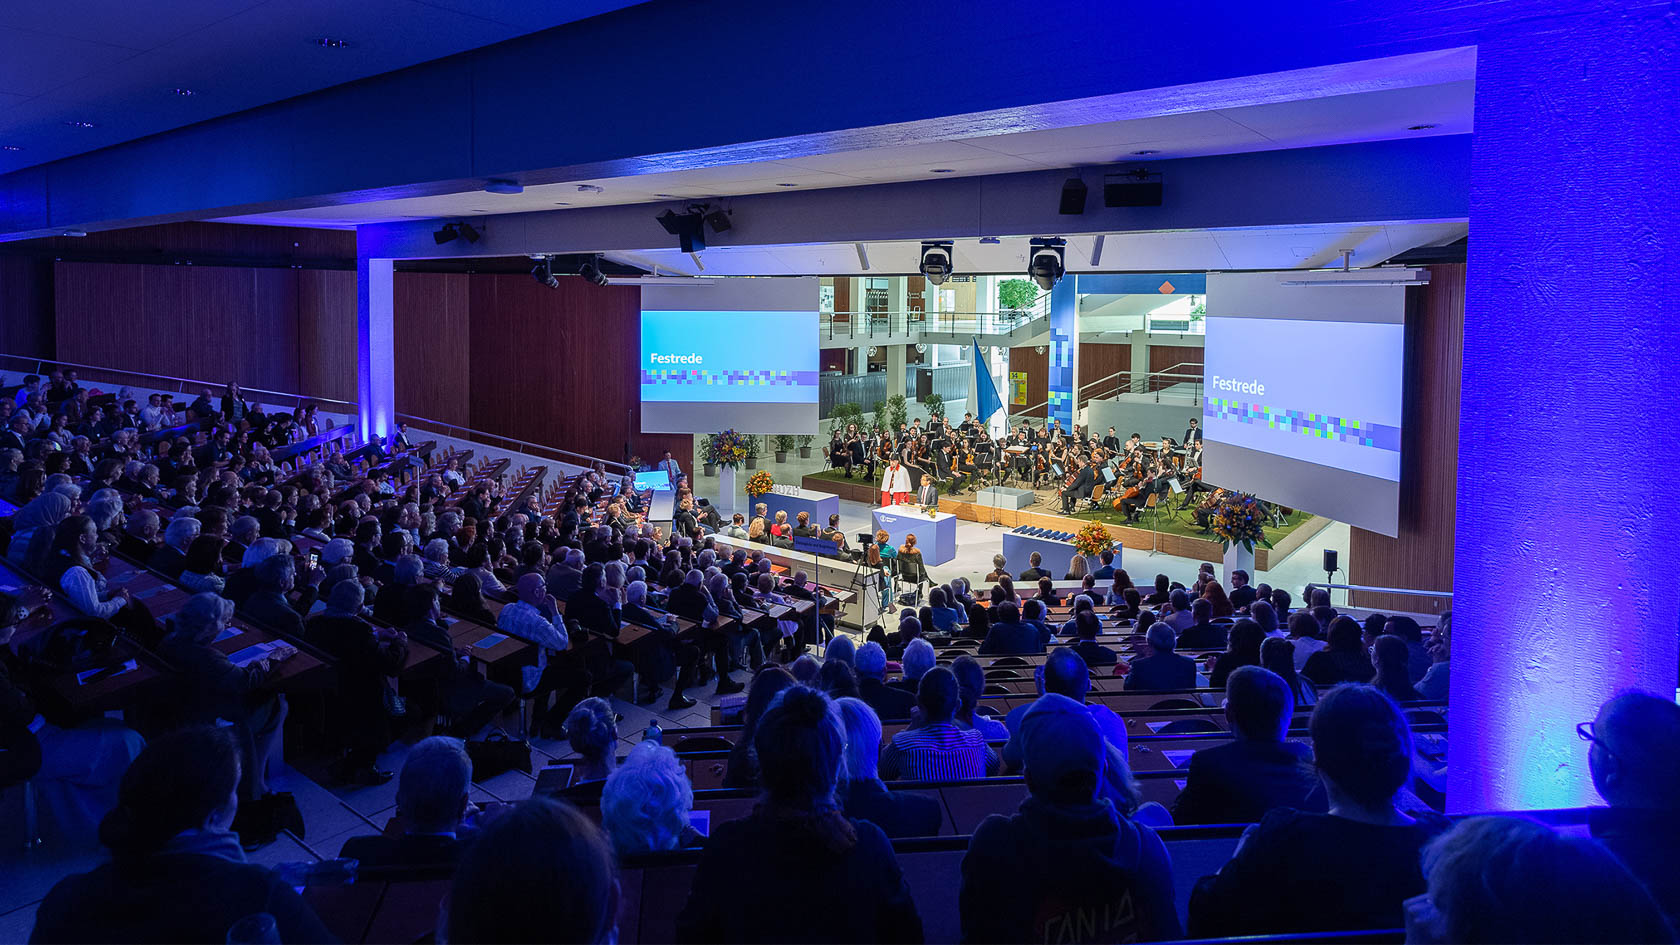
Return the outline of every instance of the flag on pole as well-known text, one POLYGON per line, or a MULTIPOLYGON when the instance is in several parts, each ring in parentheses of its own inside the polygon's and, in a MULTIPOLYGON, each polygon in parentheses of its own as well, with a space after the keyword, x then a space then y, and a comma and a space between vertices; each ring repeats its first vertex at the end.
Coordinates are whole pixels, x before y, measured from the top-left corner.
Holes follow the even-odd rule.
POLYGON ((993 414, 1002 409, 1003 405, 977 339, 973 343, 973 360, 976 373, 977 408, 976 417, 983 424, 990 420, 993 414))

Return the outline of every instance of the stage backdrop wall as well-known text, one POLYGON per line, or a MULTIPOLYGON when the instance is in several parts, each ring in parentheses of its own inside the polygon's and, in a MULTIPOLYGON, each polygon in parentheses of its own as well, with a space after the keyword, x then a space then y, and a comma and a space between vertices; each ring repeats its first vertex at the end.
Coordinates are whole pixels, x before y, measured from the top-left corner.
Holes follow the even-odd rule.
MULTIPOLYGON (((1408 289, 1399 522, 1399 534, 1393 538, 1356 527, 1351 529, 1349 556, 1346 565, 1348 583, 1452 592, 1453 578, 1458 442, 1466 273, 1463 263, 1430 266, 1431 284, 1408 289)), ((1438 612, 1449 607, 1447 600, 1361 592, 1352 597, 1357 606, 1410 611, 1438 612)))

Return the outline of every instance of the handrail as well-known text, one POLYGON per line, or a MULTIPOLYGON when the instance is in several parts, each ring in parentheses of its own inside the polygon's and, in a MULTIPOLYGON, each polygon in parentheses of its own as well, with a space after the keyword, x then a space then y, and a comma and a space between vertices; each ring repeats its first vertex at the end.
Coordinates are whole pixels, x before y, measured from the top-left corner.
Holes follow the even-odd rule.
POLYGON ((911 338, 923 334, 977 334, 1017 336, 1019 331, 1048 315, 1047 294, 1029 308, 1016 310, 964 312, 924 312, 907 309, 883 311, 851 310, 820 313, 819 328, 823 340, 858 340, 875 336, 911 338))
POLYGON ((440 421, 400 413, 396 417, 397 421, 419 429, 451 436, 485 446, 501 448, 513 452, 528 453, 539 457, 590 468, 598 461, 610 471, 628 473, 633 470, 629 465, 546 445, 533 443, 506 436, 479 431, 440 421), (497 443, 492 441, 514 445, 497 447, 497 443))
MULTIPOLYGON (((214 389, 225 389, 225 382, 220 383, 103 366, 6 354, 0 354, 0 361, 14 361, 34 365, 23 372, 45 378, 53 368, 68 369, 152 380, 166 381, 178 386, 176 393, 186 394, 188 386, 214 389)), ((355 413, 359 408, 358 403, 330 398, 241 386, 241 392, 279 398, 296 399, 300 404, 310 402, 326 407, 348 408, 337 412, 355 413)))
POLYGON ((1162 386, 1158 386, 1151 381, 1173 380, 1177 383, 1191 383, 1196 389, 1192 395, 1193 402, 1199 402, 1201 398, 1202 373, 1199 365, 1189 362, 1179 362, 1164 369, 1147 373, 1142 376, 1142 389, 1134 382, 1131 370, 1123 370, 1081 386, 1079 399, 1081 403, 1123 394, 1144 393, 1154 393, 1158 402, 1162 386), (1109 390, 1100 386, 1117 379, 1123 379, 1109 390), (1186 367, 1198 369, 1193 372, 1179 370, 1186 367))
POLYGON ((1451 599, 1454 594, 1450 591, 1431 591, 1401 588, 1361 585, 1322 583, 1314 582, 1313 586, 1326 588, 1365 591, 1451 599))

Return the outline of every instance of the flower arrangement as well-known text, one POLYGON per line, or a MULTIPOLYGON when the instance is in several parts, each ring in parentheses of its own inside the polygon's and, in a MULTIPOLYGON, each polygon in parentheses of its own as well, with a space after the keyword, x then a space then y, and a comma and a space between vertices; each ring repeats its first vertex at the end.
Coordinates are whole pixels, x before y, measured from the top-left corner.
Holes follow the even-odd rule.
POLYGON ((1211 531, 1221 542, 1224 549, 1229 550, 1233 543, 1242 545, 1246 551, 1252 553, 1256 544, 1269 548, 1273 543, 1265 537, 1262 524, 1265 518, 1259 502, 1252 494, 1233 494, 1220 502, 1211 520, 1211 531))
POLYGON ((1104 551, 1113 548, 1114 540, 1101 522, 1089 521, 1075 535, 1072 542, 1081 555, 1094 559, 1104 551))
POLYGON ((745 490, 748 496, 755 499, 771 491, 774 485, 774 481, 771 475, 766 471, 760 470, 750 477, 745 486, 745 490))
POLYGON ((729 429, 709 436, 704 453, 704 461, 709 464, 732 468, 740 467, 752 454, 748 437, 729 429))

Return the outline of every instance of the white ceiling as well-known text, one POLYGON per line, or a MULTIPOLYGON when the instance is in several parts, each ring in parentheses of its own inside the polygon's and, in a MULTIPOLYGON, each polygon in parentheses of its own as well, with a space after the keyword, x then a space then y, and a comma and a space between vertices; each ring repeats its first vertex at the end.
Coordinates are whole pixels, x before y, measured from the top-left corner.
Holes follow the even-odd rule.
POLYGON ((107 146, 484 46, 627 6, 640 0, 5 0, 0 5, 0 145, 22 150, 0 150, 0 173, 107 146), (352 45, 335 50, 316 45, 319 37, 343 38, 352 45), (91 130, 68 126, 68 121, 93 121, 91 130), (192 96, 176 95, 175 88, 193 89, 192 96))
MULTIPOLYGON (((230 217, 226 221, 313 226, 350 226, 399 220, 621 205, 780 192, 785 184, 810 190, 934 178, 938 168, 955 177, 1329 145, 1420 136, 1465 134, 1472 132, 1473 78, 1468 75, 1455 81, 1243 107, 914 144, 778 160, 534 186, 517 195, 494 195, 478 191, 230 217), (580 187, 600 187, 600 192, 579 191, 580 187), (1433 126, 1419 131, 1408 130, 1415 125, 1433 126)), ((1463 68, 1473 71, 1473 58, 1463 68)))
MULTIPOLYGON (((1074 236, 1067 239, 1066 266, 1069 272, 1113 271, 1192 272, 1215 270, 1259 270, 1332 267, 1342 264, 1342 250, 1352 250, 1351 266, 1370 266, 1415 247, 1451 243, 1467 235, 1466 222, 1445 222, 1362 226, 1318 225, 1138 232, 1104 235, 1100 260, 1092 265, 1094 236, 1074 236)), ((919 240, 864 243, 871 269, 861 269, 855 243, 707 248, 701 255, 703 270, 688 255, 674 249, 608 253, 609 258, 649 270, 693 276, 762 275, 891 275, 917 272, 920 250, 919 240)), ((1015 273, 1025 271, 1029 236, 1018 236, 983 245, 976 239, 954 240, 954 261, 957 274, 1015 273)))

